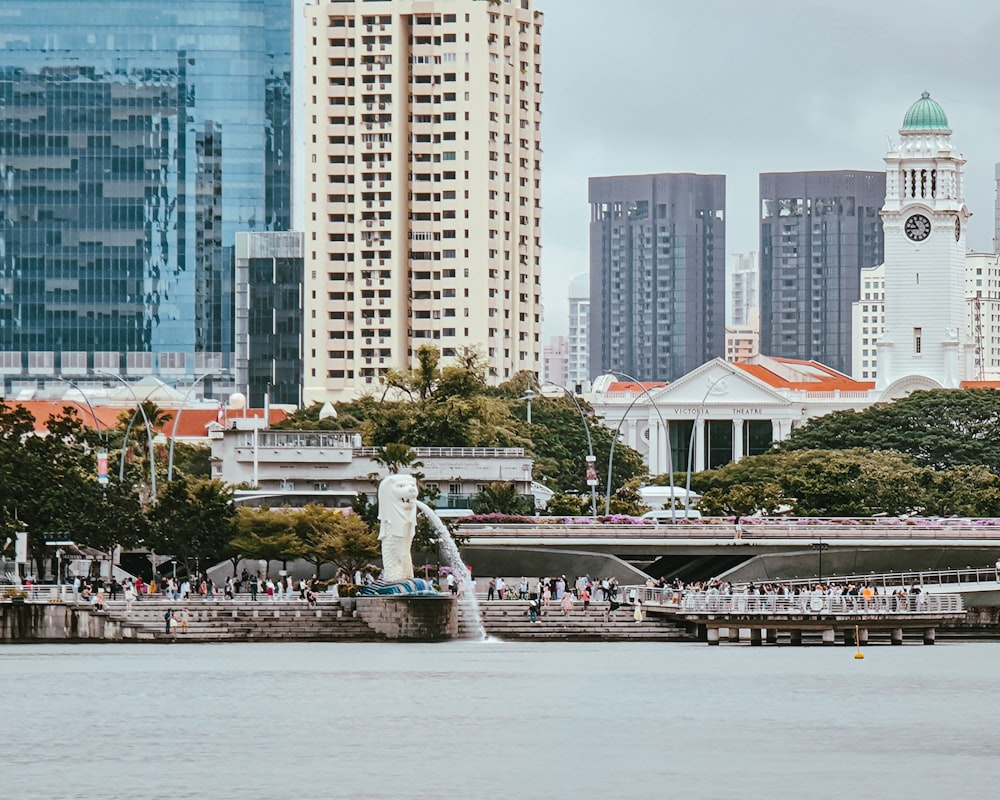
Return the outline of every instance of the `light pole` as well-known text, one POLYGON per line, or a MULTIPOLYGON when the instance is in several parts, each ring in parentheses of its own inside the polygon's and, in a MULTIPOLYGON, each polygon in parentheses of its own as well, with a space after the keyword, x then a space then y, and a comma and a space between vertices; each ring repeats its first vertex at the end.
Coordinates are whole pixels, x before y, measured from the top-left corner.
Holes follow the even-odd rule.
POLYGON ((79 385, 72 381, 59 376, 53 376, 55 379, 68 385, 79 393, 83 399, 94 420, 95 426, 99 437, 106 442, 108 439, 107 433, 102 430, 102 425, 94 408, 89 399, 83 390, 79 385))
POLYGON ((720 384, 730 377, 729 373, 716 378, 710 382, 699 404, 693 423, 689 441, 688 458, 686 478, 685 513, 685 518, 687 518, 690 507, 691 477, 693 466, 693 460, 696 432, 708 397, 719 383, 720 384))
MULTIPOLYGON (((157 496, 156 488, 155 465, 155 457, 154 438, 152 432, 152 428, 147 414, 141 402, 129 383, 119 375, 101 371, 95 371, 97 373, 117 380, 123 384, 136 402, 137 407, 141 414, 146 428, 150 463, 150 480, 151 502, 155 505, 157 496)), ((126 433, 126 445, 127 443, 127 431, 126 433)))
POLYGON ((526 402, 526 421, 528 425, 532 425, 532 408, 531 403, 535 396, 535 392, 529 388, 525 390, 525 391, 521 398, 526 402))
POLYGON ((607 474, 607 481, 605 503, 605 515, 610 515, 611 484, 614 450, 623 424, 628 414, 637 401, 644 395, 637 393, 628 406, 622 416, 616 428, 610 444, 607 474))
POLYGON ((172 481, 172 476, 174 453, 174 445, 176 436, 176 432, 183 409, 191 393, 198 384, 208 377, 222 374, 218 371, 212 371, 196 377, 195 379, 183 397, 173 423, 169 447, 168 460, 167 479, 168 483, 172 481))
POLYGON ((582 408, 575 395, 566 387, 551 381, 547 381, 540 385, 551 385, 561 390, 571 399, 580 415, 584 428, 587 440, 588 447, 587 466, 587 481, 591 491, 591 500, 592 516, 597 517, 596 480, 596 471, 594 470, 595 458, 593 451, 593 445, 588 423, 582 408))
POLYGON ((675 492, 669 427, 662 415, 654 399, 643 384, 633 377, 619 370, 605 370, 606 373, 616 376, 620 376, 637 385, 642 392, 649 400, 664 430, 667 450, 668 474, 671 490, 671 523, 676 523, 675 505, 674 500, 675 492))

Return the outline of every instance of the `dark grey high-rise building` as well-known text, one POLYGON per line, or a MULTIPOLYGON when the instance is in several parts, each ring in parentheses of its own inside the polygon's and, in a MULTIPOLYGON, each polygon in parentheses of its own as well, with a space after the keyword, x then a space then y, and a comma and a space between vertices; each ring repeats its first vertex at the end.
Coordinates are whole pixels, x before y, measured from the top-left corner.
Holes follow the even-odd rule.
POLYGON ((265 0, 23 0, 6 4, 0 28, 0 372, 7 392, 60 375, 83 383, 104 371, 131 378, 152 375, 182 383, 208 371, 232 374, 234 345, 233 290, 235 232, 287 230, 290 223, 290 136, 291 2, 265 0))
POLYGON ((789 173, 765 173, 760 175, 760 204, 761 222, 760 245, 760 352, 769 356, 814 360, 847 374, 851 373, 852 303, 860 298, 860 269, 883 263, 884 244, 880 211, 885 199, 885 176, 884 172, 825 171, 789 173))
POLYGON ((590 282, 591 288, 590 369, 591 379, 609 369, 623 371, 640 380, 674 380, 708 360, 725 355, 725 176, 679 173, 590 178, 589 185, 590 221, 590 282))

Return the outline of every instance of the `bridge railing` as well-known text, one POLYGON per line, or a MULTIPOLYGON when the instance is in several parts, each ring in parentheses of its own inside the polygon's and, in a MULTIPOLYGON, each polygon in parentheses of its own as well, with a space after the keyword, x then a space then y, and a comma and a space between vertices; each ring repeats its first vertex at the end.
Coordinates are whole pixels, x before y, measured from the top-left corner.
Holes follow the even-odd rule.
POLYGON ((813 593, 794 595, 733 593, 724 594, 707 591, 683 591, 666 588, 636 586, 624 588, 622 595, 627 602, 638 599, 641 603, 659 605, 683 612, 706 613, 742 613, 768 615, 781 614, 821 613, 842 615, 899 614, 934 616, 944 614, 962 613, 964 609, 961 595, 949 593, 896 595, 892 594, 876 594, 867 599, 859 595, 829 595, 813 593))
POLYGON ((562 523, 462 524, 458 532, 472 544, 478 539, 571 539, 722 540, 747 543, 763 539, 794 541, 839 540, 934 540, 993 541, 1000 540, 1000 526, 990 525, 927 523, 916 525, 855 520, 810 520, 808 521, 783 520, 743 524, 738 532, 732 522, 719 521, 702 523, 682 522, 675 524, 658 524, 638 522, 632 524, 586 523, 562 523))
MULTIPOLYGON (((842 585, 853 584, 863 586, 867 584, 879 587, 884 590, 916 585, 921 586, 939 586, 989 582, 997 582, 998 575, 995 567, 971 568, 960 569, 914 571, 885 573, 853 574, 840 575, 830 573, 822 582, 842 585)), ((778 582, 791 588, 815 585, 818 581, 814 578, 797 578, 778 582)))

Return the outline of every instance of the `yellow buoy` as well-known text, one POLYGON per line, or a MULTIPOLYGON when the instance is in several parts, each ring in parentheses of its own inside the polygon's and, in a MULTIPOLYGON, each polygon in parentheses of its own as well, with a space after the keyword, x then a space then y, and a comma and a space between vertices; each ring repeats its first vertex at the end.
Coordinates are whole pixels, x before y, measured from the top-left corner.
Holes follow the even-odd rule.
POLYGON ((856 640, 857 646, 857 651, 853 658, 857 660, 864 659, 864 656, 860 648, 860 637, 859 626, 856 626, 855 633, 856 640))

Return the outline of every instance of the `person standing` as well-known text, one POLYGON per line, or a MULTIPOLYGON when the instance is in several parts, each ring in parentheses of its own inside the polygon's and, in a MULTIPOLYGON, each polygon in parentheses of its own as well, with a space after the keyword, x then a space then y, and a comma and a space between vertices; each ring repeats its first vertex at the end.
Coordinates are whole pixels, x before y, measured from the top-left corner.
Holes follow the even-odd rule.
POLYGON ((634 602, 634 619, 637 624, 643 622, 643 612, 642 607, 641 600, 637 597, 634 602))
POLYGON ((125 610, 126 614, 130 614, 132 609, 132 604, 136 596, 135 590, 131 581, 126 581, 123 593, 125 601, 125 610))
POLYGON ((487 600, 490 601, 494 600, 496 588, 496 579, 492 577, 489 581, 488 585, 487 600))
POLYGON ((995 565, 996 581, 1000 584, 1000 557, 998 557, 995 565))
POLYGON ((257 601, 257 596, 259 588, 259 580, 256 576, 249 579, 249 587, 252 601, 257 601))
POLYGON ((190 619, 190 614, 189 609, 185 607, 182 611, 180 617, 180 625, 182 634, 186 634, 188 631, 190 619))
POLYGON ((165 626, 165 632, 169 635, 172 631, 173 613, 172 609, 168 608, 164 614, 165 626))
POLYGON ((528 598, 528 591, 529 587, 527 578, 524 576, 522 576, 519 586, 519 599, 523 600, 528 598))
POLYGON ((506 592, 506 583, 502 577, 497 577, 496 582, 496 589, 497 595, 500 600, 504 600, 506 592))

